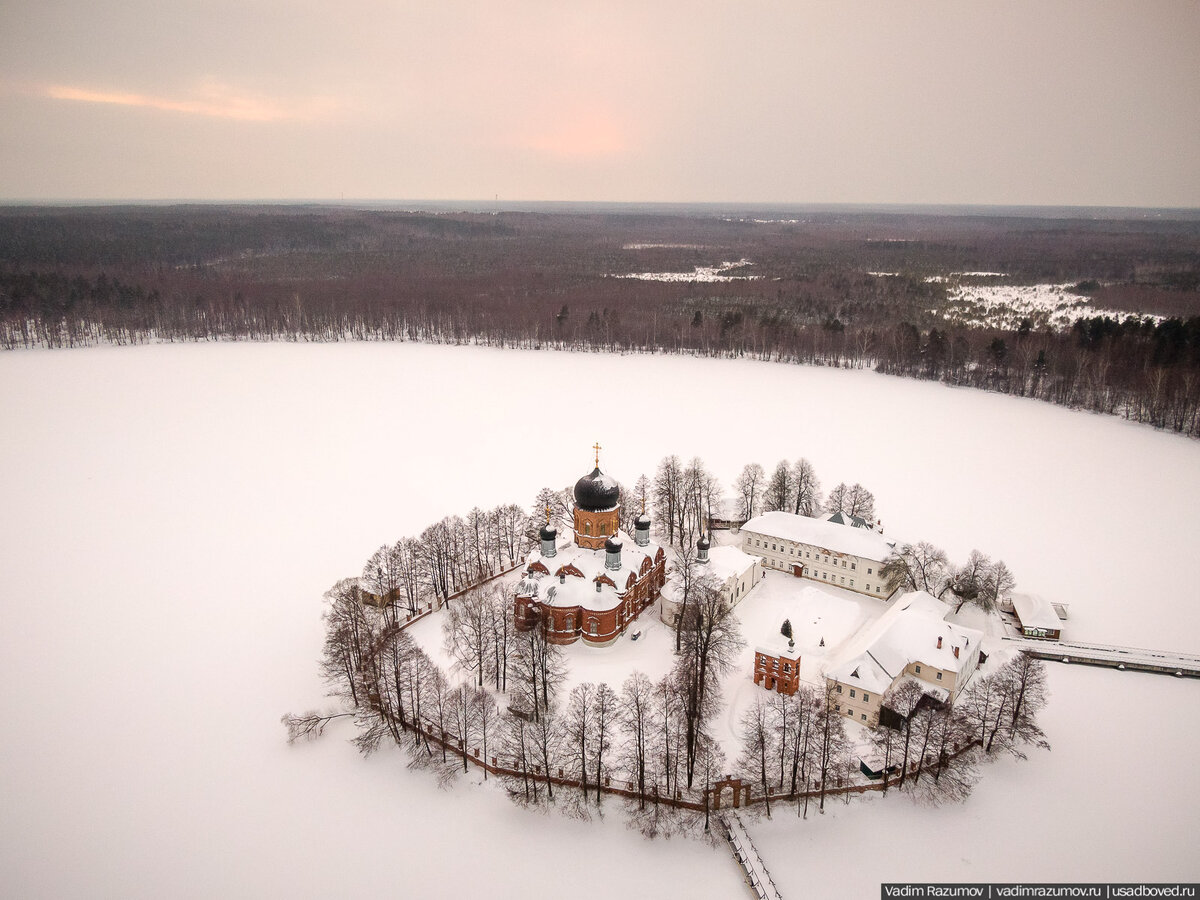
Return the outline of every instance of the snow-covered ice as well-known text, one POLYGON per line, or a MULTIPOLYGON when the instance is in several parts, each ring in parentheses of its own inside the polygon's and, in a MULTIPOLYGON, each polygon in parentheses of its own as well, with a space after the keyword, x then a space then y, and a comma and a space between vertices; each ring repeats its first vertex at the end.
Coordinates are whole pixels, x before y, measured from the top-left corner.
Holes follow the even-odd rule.
MULTIPOLYGON (((975 546, 1009 563, 1022 589, 1071 605, 1070 635, 1083 641, 1188 650, 1200 648, 1200 606, 1188 567, 1200 529, 1200 444, 1144 426, 1022 399, 873 374, 745 361, 523 352, 396 344, 222 344, 0 353, 0 604, 0 706, 5 736, 0 754, 0 880, 9 896, 235 897, 394 894, 528 896, 534 857, 619 860, 601 880, 572 877, 572 896, 736 897, 742 883, 728 855, 694 842, 645 843, 617 817, 588 824, 513 807, 492 788, 439 790, 428 775, 408 771, 398 752, 360 759, 338 725, 314 745, 286 747, 279 715, 320 706, 321 593, 340 577, 355 574, 374 548, 476 504, 530 503, 539 487, 567 485, 592 468, 591 443, 603 443, 603 467, 629 485, 667 453, 699 454, 728 485, 745 462, 809 457, 825 485, 859 481, 874 492, 888 535, 930 539, 960 560, 975 546), (663 398, 660 421, 595 415, 564 415, 530 443, 524 410, 553 383, 604 384, 613 380, 653 385, 663 398)), ((881 878, 1186 879, 1200 877, 1192 842, 1200 777, 1187 762, 1195 736, 1196 681, 1053 664, 1046 727, 1054 751, 991 766, 967 805, 923 811, 901 797, 835 806, 826 816, 749 826, 784 895, 847 896, 841 881, 873 893, 881 878)), ((608 668, 668 666, 669 632, 647 612, 641 640, 603 649, 571 647, 572 678, 595 680, 608 668)), ((830 602, 817 612, 834 634, 860 614, 830 602)))

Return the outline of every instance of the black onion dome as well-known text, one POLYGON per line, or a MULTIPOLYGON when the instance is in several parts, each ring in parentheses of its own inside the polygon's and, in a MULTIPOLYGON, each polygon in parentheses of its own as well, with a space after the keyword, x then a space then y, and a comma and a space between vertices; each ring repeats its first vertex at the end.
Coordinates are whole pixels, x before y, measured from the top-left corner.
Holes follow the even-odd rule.
POLYGON ((651 519, 649 515, 645 513, 641 513, 635 520, 636 525, 641 528, 648 528, 651 523, 651 519))
POLYGON ((606 540, 605 547, 606 553, 620 553, 622 549, 623 545, 621 541, 614 537, 610 537, 606 540))
POLYGON ((578 480, 574 487, 574 497, 576 505, 581 510, 595 512, 612 509, 619 504, 620 488, 616 481, 603 473, 597 467, 589 474, 578 480))
POLYGON ((710 547, 710 543, 708 537, 702 534, 697 543, 697 548, 700 550, 708 550, 710 547))
POLYGON ((539 534, 541 541, 555 540, 557 536, 557 530, 551 525, 547 523, 541 527, 539 534))

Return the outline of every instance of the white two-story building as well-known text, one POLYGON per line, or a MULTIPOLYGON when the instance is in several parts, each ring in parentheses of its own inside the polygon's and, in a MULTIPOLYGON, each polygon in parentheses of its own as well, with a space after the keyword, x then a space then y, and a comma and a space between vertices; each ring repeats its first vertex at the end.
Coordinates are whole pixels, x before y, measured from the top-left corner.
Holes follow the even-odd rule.
POLYGON ((761 559, 764 567, 886 600, 891 594, 880 574, 881 565, 893 552, 896 544, 875 530, 823 519, 816 519, 781 511, 771 511, 753 518, 741 527, 742 550, 761 559))

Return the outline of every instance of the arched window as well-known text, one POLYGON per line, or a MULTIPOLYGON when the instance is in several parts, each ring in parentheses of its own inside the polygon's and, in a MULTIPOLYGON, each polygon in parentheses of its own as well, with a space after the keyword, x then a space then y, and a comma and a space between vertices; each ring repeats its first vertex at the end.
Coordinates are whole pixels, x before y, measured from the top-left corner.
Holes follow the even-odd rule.
POLYGON ((585 535, 591 535, 591 522, 585 522, 585 535))
POLYGON ((597 634, 598 624, 596 618, 590 618, 588 624, 589 634, 593 636, 597 634))
POLYGON ((608 532, 607 523, 601 522, 600 525, 600 534, 605 536, 608 532))

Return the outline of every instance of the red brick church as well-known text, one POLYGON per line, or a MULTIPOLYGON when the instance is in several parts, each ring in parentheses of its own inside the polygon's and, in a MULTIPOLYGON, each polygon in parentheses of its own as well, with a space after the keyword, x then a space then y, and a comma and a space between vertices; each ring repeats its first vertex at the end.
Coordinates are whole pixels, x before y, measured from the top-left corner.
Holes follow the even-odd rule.
POLYGON ((582 638, 585 643, 598 646, 613 643, 639 614, 657 600, 665 580, 666 556, 663 548, 650 540, 650 517, 644 512, 636 519, 633 542, 620 529, 620 485, 599 469, 599 444, 596 448, 595 469, 575 482, 571 540, 561 541, 549 515, 540 532, 540 547, 528 556, 524 575, 515 592, 514 613, 516 629, 524 631, 540 626, 551 643, 568 644, 582 638))

